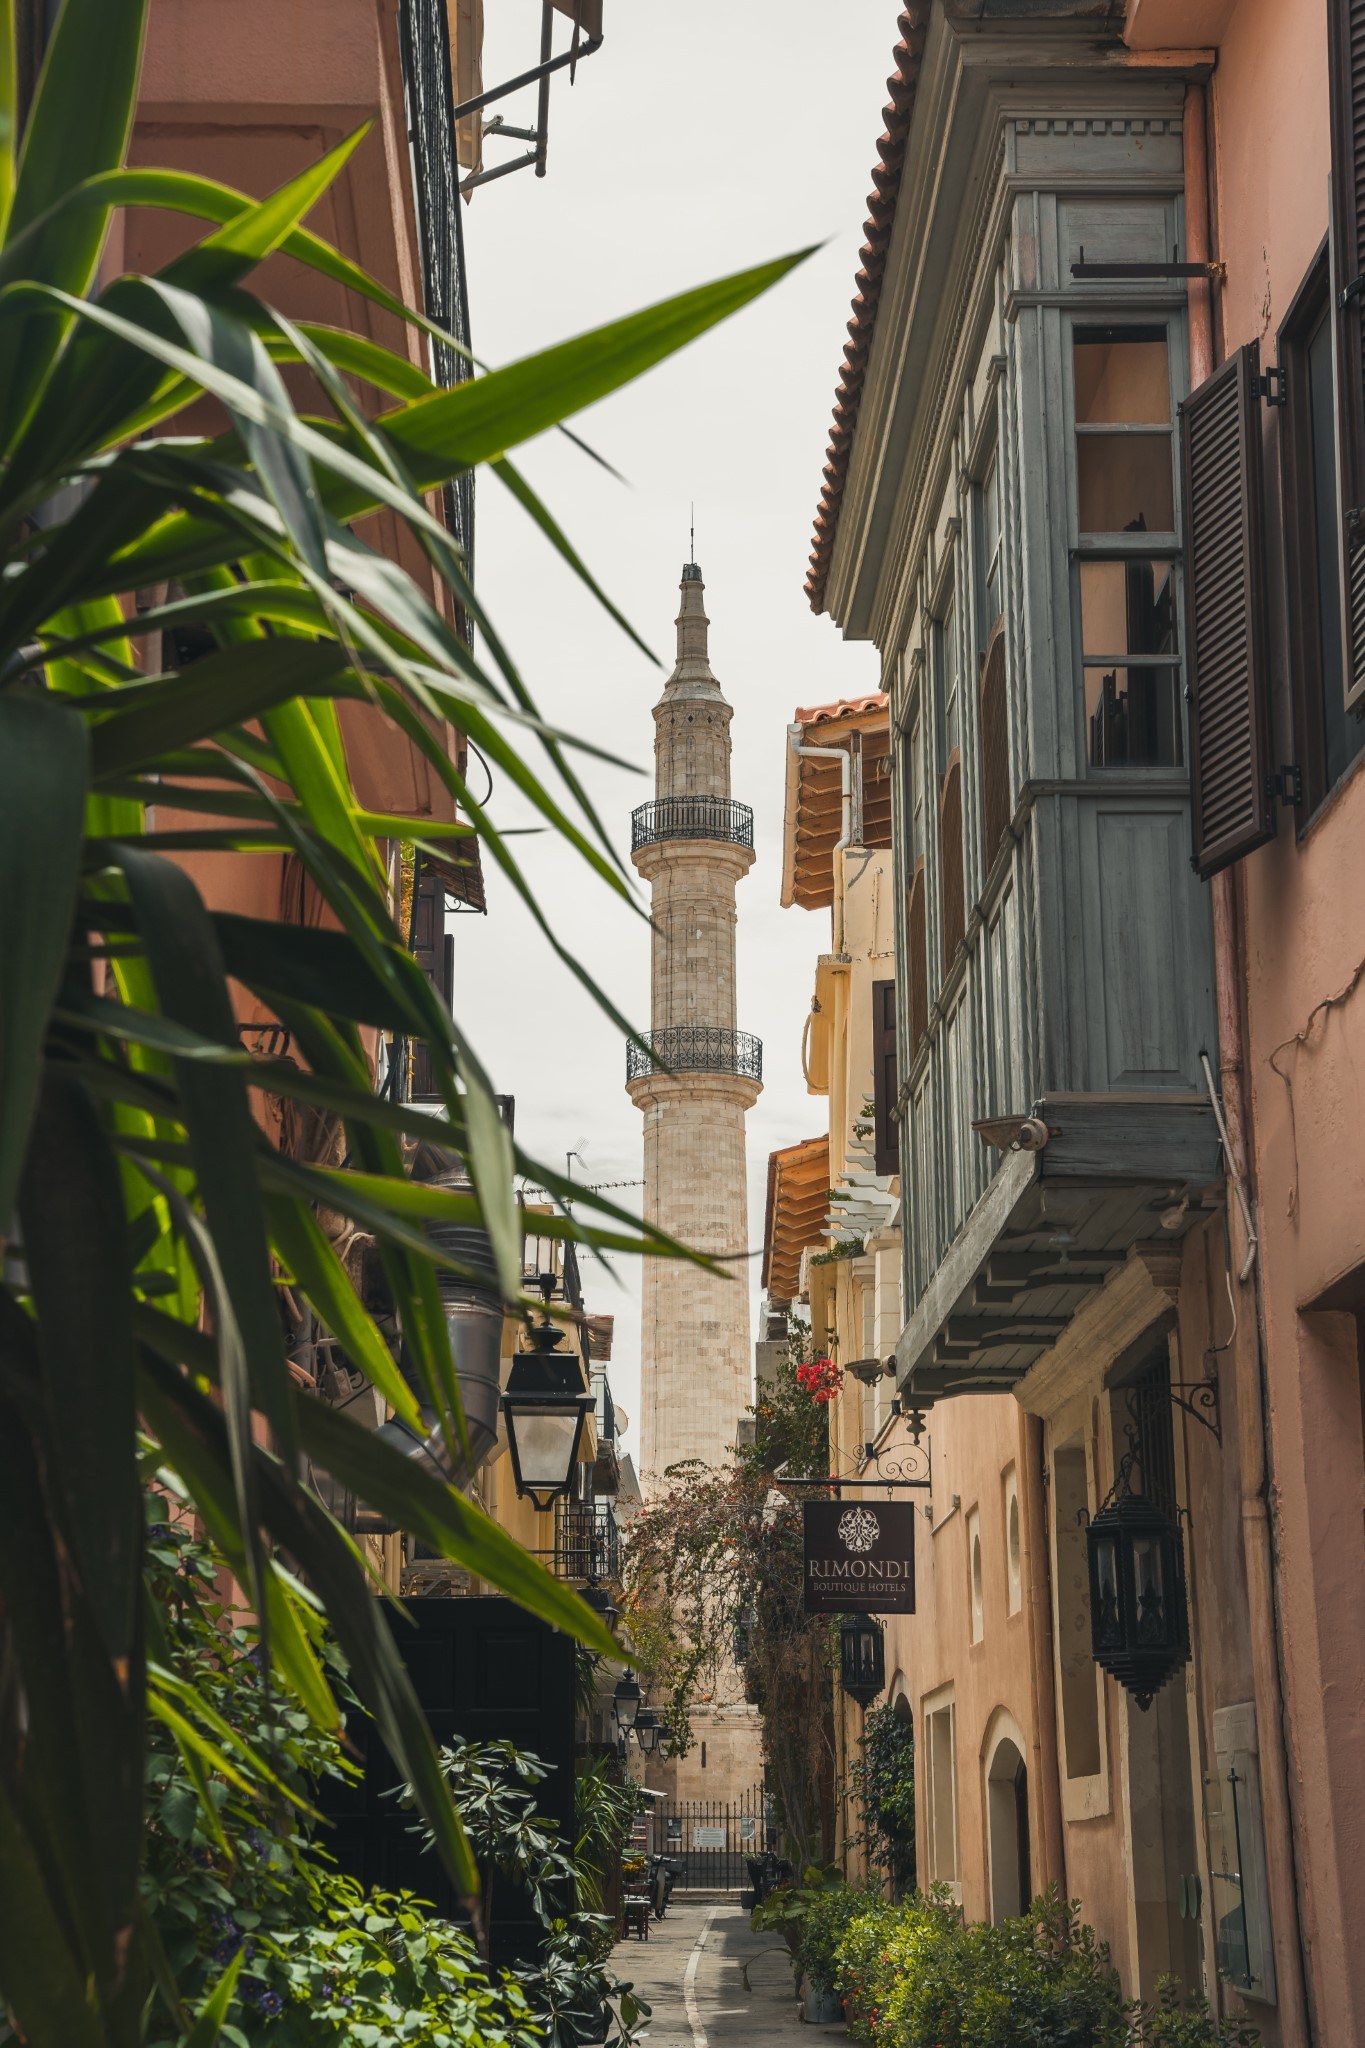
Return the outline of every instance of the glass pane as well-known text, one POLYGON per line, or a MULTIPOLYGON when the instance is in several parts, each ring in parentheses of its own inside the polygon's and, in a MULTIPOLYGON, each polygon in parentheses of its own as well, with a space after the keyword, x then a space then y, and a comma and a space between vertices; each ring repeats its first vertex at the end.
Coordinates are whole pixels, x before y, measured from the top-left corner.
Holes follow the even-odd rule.
POLYGON ((1170 424, 1171 412, 1167 345, 1164 333, 1139 330, 1078 329, 1075 336, 1074 359, 1076 416, 1077 424, 1170 424))
POLYGON ((999 481, 998 459, 993 457, 980 489, 979 540, 981 559, 982 597, 981 637, 983 645, 1001 612, 999 481))
POLYGON ((1096 1646, 1107 1649, 1121 1647, 1123 1638, 1119 1607, 1119 1589, 1116 1540, 1112 1538, 1096 1539, 1094 1546, 1095 1580, 1097 1604, 1093 1620, 1096 1646))
POLYGON ((1082 533, 1173 532, 1175 524, 1172 437, 1168 431, 1154 433, 1090 434, 1077 437, 1079 527, 1082 533))
POLYGON ((1136 1633, 1139 1644, 1164 1645, 1170 1635, 1165 1603, 1163 1566, 1160 1541, 1155 1537, 1139 1536, 1134 1539, 1132 1559, 1136 1612, 1136 1633))
POLYGON ((1080 566, 1083 652, 1089 665, 1084 672, 1088 755, 1091 766, 1180 766, 1183 762, 1183 722, 1179 666, 1143 666, 1125 657, 1145 655, 1172 656, 1178 653, 1172 564, 1153 560, 1083 562, 1080 566), (1106 671, 1100 664, 1106 659, 1114 664, 1106 671))

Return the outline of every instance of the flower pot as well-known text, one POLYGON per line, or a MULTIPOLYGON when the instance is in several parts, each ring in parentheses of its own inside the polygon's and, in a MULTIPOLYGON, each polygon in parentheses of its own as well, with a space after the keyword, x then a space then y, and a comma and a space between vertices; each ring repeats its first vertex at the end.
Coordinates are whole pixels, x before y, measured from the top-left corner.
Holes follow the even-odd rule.
POLYGON ((843 2020, 843 2006, 839 1995, 834 1991, 815 1988, 807 1984, 800 2009, 800 2017, 805 2023, 825 2026, 837 2024, 843 2020))

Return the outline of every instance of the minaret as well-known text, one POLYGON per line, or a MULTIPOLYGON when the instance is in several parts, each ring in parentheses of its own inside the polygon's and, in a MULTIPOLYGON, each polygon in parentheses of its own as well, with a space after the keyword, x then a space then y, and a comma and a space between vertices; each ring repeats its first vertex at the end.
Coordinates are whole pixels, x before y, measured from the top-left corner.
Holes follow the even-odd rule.
POLYGON ((670 1466, 689 1459, 720 1467, 735 1441, 737 1423, 751 1404, 745 1115, 761 1091, 761 1043, 735 1027, 736 885, 753 863, 752 811, 730 799, 730 708, 710 667, 702 571, 691 560, 683 567, 675 667, 656 706, 656 794, 632 816, 632 859, 651 887, 653 927, 650 1059, 629 1047, 627 1091, 644 1114, 645 1215, 687 1244, 730 1262, 727 1277, 712 1277, 681 1261, 648 1258, 644 1264, 641 1366, 641 1474, 648 1492, 670 1466))

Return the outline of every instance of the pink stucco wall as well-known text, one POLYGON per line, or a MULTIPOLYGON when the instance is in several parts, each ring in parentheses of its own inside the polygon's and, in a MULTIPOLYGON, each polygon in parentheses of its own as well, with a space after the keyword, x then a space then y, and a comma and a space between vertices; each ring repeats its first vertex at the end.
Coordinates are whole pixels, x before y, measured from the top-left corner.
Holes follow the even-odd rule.
MULTIPOLYGON (((1283 813, 1277 840, 1246 861, 1237 877, 1260 1257, 1263 1354, 1270 1429, 1272 1510, 1302 1939, 1318 2038, 1330 2043, 1365 2040, 1365 1945, 1359 1941, 1365 1864, 1365 1583, 1361 1536, 1365 1498, 1358 1323, 1345 1309, 1365 1307, 1365 984, 1365 896, 1358 882, 1365 843, 1365 773, 1354 772, 1306 826, 1283 813)), ((1256 337, 1273 361, 1275 332, 1328 227, 1329 159, 1326 11, 1322 0, 1237 0, 1222 41, 1212 88, 1219 250, 1229 271, 1221 302, 1221 351, 1256 337)), ((1295 685, 1283 636, 1281 544, 1273 529, 1266 572, 1275 612, 1277 759, 1295 759, 1289 692, 1295 685)))

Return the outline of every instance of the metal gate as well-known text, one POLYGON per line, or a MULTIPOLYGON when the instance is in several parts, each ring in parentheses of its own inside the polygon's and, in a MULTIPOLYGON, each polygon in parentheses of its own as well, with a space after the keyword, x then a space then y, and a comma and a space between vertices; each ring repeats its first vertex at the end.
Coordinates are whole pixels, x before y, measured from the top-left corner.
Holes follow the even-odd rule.
POLYGON ((678 1890, 742 1890, 750 1884, 748 1861, 775 1847, 776 1835, 770 1800, 760 1787, 755 1787, 732 1801, 652 1801, 649 1821, 650 1849, 676 1858, 682 1866, 675 1883, 678 1890))

